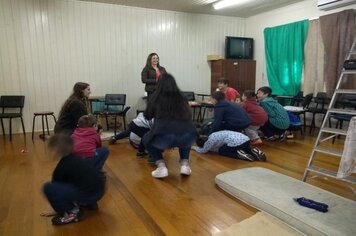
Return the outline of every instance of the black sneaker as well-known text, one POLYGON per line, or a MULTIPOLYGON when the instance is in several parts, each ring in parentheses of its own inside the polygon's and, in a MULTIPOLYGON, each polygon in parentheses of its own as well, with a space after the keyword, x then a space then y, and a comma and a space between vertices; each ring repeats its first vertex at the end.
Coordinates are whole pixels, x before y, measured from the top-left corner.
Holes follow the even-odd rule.
POLYGON ((62 216, 56 216, 52 218, 52 224, 55 225, 62 225, 71 223, 75 223, 81 221, 84 217, 82 211, 79 210, 77 213, 71 212, 66 213, 62 216))
POLYGON ((253 156, 250 154, 249 154, 242 150, 237 150, 237 159, 250 161, 254 161, 255 160, 253 156))
POLYGON ((277 139, 280 143, 281 142, 285 140, 286 140, 287 135, 288 134, 284 133, 280 135, 279 136, 277 139))
POLYGON ((266 157, 264 153, 259 149, 255 147, 252 147, 251 150, 251 152, 255 159, 259 161, 266 161, 266 157))
POLYGON ((111 136, 113 137, 110 137, 109 142, 109 144, 115 144, 117 140, 116 140, 115 136, 111 136))

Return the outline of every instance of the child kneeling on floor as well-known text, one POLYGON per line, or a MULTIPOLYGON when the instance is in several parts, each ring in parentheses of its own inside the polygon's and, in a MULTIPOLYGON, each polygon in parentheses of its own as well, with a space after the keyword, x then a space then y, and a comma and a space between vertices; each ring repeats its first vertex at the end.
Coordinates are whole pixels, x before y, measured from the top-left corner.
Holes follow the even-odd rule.
POLYGON ((250 147, 250 139, 245 135, 239 132, 226 130, 211 133, 208 137, 202 136, 198 137, 196 141, 197 146, 192 146, 192 149, 199 153, 206 153, 210 151, 217 152, 221 155, 231 157, 237 159, 251 161, 256 161, 254 160, 262 161, 266 161, 266 157, 264 153, 259 149, 255 147, 250 147))
POLYGON ((83 158, 89 163, 94 166, 97 170, 101 171, 106 160, 109 154, 109 149, 105 147, 102 147, 101 139, 99 134, 97 130, 97 120, 95 116, 91 115, 85 115, 80 118, 78 122, 78 127, 74 131, 74 132, 71 136, 74 142, 74 154, 75 154, 83 158))
POLYGON ((61 158, 54 170, 51 182, 47 182, 43 187, 43 191, 45 195, 55 212, 56 213, 42 213, 42 216, 53 216, 52 221, 53 225, 60 225, 77 222, 83 219, 83 211, 78 207, 86 207, 92 209, 97 209, 97 202, 103 197, 105 190, 105 178, 102 172, 98 171, 84 160, 76 155, 72 154, 74 145, 71 137, 63 134, 58 134, 51 137, 48 142, 48 146, 54 158, 61 158))
POLYGON ((288 128, 290 124, 289 117, 287 111, 278 103, 279 102, 272 97, 272 89, 266 86, 258 89, 257 92, 257 98, 261 107, 265 110, 268 116, 268 121, 262 126, 260 128, 264 135, 266 140, 270 141, 279 140, 283 140, 286 138, 285 133, 288 128))

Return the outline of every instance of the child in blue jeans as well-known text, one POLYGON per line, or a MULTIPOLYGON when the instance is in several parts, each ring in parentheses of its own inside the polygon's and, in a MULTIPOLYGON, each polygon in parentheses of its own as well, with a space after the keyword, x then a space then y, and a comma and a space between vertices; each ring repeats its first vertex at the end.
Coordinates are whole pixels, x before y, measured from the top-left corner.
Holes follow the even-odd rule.
POLYGON ((239 132, 232 131, 226 130, 214 132, 207 137, 203 136, 198 137, 196 141, 197 146, 192 146, 192 149, 199 153, 206 153, 210 151, 219 153, 220 155, 234 158, 242 160, 253 161, 257 160, 260 161, 266 161, 266 157, 264 153, 259 149, 255 147, 250 147, 250 139, 245 135, 239 132))
POLYGON ((97 121, 95 116, 91 115, 85 115, 80 118, 78 122, 78 127, 73 131, 72 138, 74 142, 74 154, 75 154, 83 158, 89 163, 94 166, 98 170, 102 170, 104 164, 109 154, 108 148, 102 146, 100 135, 97 131, 97 121))
POLYGON ((45 216, 53 216, 52 221, 53 225, 60 225, 77 222, 83 219, 83 211, 78 207, 89 207, 92 209, 97 209, 97 202, 103 197, 105 190, 105 178, 102 172, 98 171, 91 165, 80 157, 73 154, 73 141, 70 136, 62 134, 56 134, 49 139, 48 146, 55 159, 60 158, 60 159, 53 173, 51 182, 47 182, 43 187, 43 191, 45 195, 55 212, 45 212, 40 215, 45 216))

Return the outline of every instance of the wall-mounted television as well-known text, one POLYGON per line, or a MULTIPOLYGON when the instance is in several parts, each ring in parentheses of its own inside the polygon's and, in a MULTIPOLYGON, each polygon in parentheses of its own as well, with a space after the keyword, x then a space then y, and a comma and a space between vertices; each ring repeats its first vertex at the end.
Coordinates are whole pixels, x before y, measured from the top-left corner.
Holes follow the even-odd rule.
POLYGON ((226 36, 225 43, 225 58, 228 59, 253 59, 253 38, 236 37, 226 36))

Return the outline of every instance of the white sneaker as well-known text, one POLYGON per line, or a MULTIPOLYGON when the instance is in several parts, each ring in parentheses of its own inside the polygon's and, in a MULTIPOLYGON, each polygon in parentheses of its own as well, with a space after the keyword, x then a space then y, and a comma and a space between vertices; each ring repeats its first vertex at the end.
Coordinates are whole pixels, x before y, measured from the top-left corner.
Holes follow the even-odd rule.
POLYGON ((192 171, 190 167, 187 165, 181 165, 180 173, 183 175, 190 175, 192 171))
POLYGON ((152 177, 157 178, 163 178, 168 176, 168 169, 165 167, 158 167, 156 170, 152 171, 152 177))

